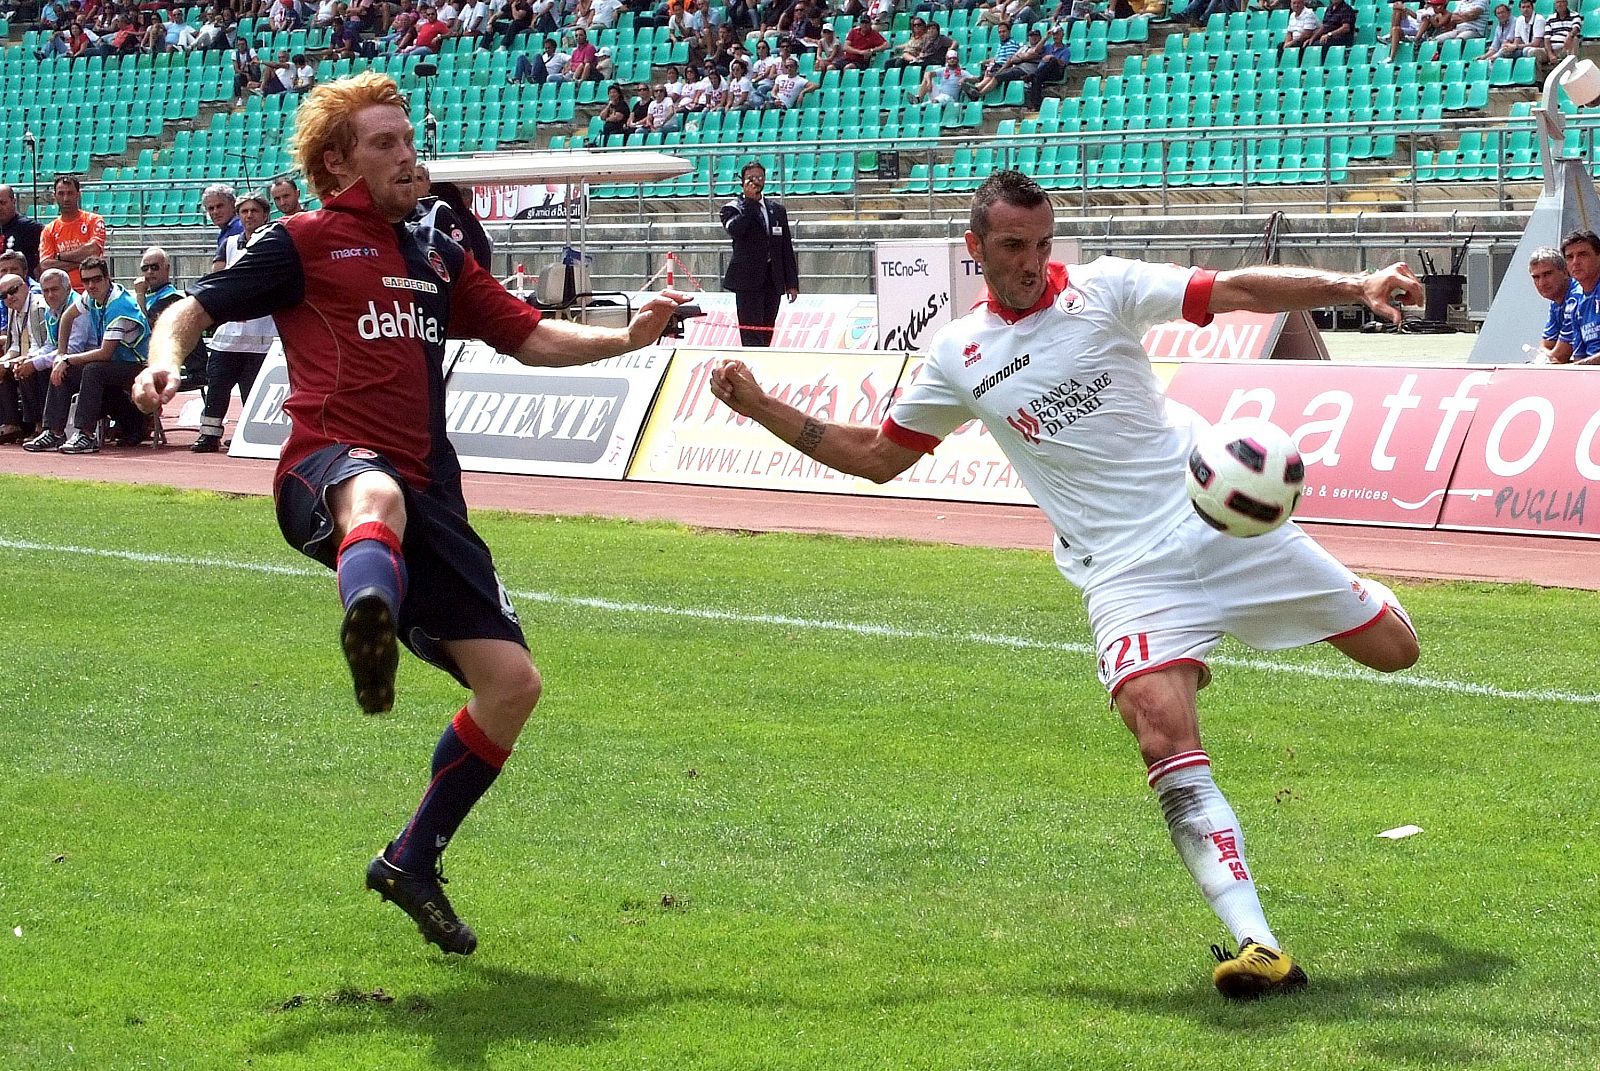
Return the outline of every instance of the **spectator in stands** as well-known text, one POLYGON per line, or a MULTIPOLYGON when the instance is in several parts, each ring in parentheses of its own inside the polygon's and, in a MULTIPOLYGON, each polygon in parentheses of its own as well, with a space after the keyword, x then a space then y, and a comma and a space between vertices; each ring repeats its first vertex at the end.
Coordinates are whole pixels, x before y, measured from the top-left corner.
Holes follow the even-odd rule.
POLYGON ((163 28, 163 50, 186 52, 195 47, 199 39, 197 33, 183 20, 183 11, 174 7, 169 13, 168 19, 163 28))
POLYGON ((936 105, 948 104, 960 100, 963 86, 972 78, 961 65, 958 52, 952 50, 947 54, 944 66, 940 68, 926 68, 921 85, 907 98, 913 102, 928 101, 936 105))
POLYGON ((26 258, 29 276, 34 276, 38 273, 39 249, 43 226, 31 217, 19 213, 15 190, 9 185, 0 183, 0 242, 5 250, 16 250, 26 258))
POLYGON ((910 36, 895 50, 894 55, 886 61, 885 69, 903 68, 916 65, 928 35, 927 20, 918 15, 912 17, 909 28, 910 36))
POLYGON ((341 17, 336 19, 331 29, 331 44, 335 57, 341 59, 352 59, 364 53, 367 43, 362 40, 359 24, 353 19, 341 17))
POLYGON ((692 81, 684 78, 681 69, 675 64, 669 64, 666 69, 665 76, 661 84, 665 90, 669 98, 676 102, 681 101, 690 90, 692 81))
POLYGON ((1554 11, 1546 20, 1545 44, 1540 58, 1548 65, 1553 66, 1569 55, 1577 55, 1582 36, 1582 17, 1571 10, 1569 0, 1555 0, 1554 11))
POLYGON ((63 174, 55 177, 53 191, 58 208, 58 217, 45 226, 41 235, 39 251, 39 270, 58 268, 67 272, 75 289, 82 289, 78 266, 88 258, 104 256, 107 237, 107 230, 104 218, 81 207, 81 183, 77 175, 63 174))
MULTIPOLYGON (((1404 0, 1393 0, 1391 7, 1391 30, 1385 39, 1389 45, 1389 52, 1385 62, 1393 64, 1403 43, 1420 43, 1425 16, 1418 10, 1407 6, 1404 0)), ((1444 0, 1439 0, 1439 5, 1443 6, 1444 0)))
POLYGON ((109 265, 103 256, 86 257, 81 266, 84 295, 63 318, 63 328, 69 319, 86 320, 91 334, 89 348, 59 355, 53 365, 40 434, 23 444, 30 453, 54 450, 70 454, 94 453, 100 449, 95 435, 102 416, 111 416, 123 430, 124 445, 136 445, 145 435, 146 420, 133 405, 128 392, 145 363, 148 343, 148 326, 133 294, 111 280, 109 265), (73 436, 65 437, 68 413, 74 393, 77 397, 73 436))
POLYGON ((343 15, 343 5, 340 0, 320 0, 311 24, 316 28, 330 28, 335 18, 343 15))
MULTIPOLYGON (((1546 32, 1546 21, 1544 16, 1535 11, 1533 0, 1522 0, 1519 15, 1510 21, 1509 33, 1502 33, 1500 26, 1496 26, 1494 38, 1482 58, 1487 62, 1499 58, 1515 59, 1524 55, 1541 56, 1544 48, 1546 32)), ((1495 9, 1499 17, 1502 4, 1495 9)))
POLYGON ((142 42, 142 30, 132 19, 122 16, 116 16, 113 22, 110 34, 101 39, 98 55, 115 56, 138 55, 142 42))
POLYGON ((477 39, 482 37, 488 29, 491 15, 490 7, 486 0, 470 0, 462 6, 453 30, 455 36, 477 39))
POLYGON ((1576 230, 1563 237, 1561 250, 1572 284, 1567 296, 1562 329, 1556 344, 1550 350, 1551 363, 1585 365, 1600 364, 1600 238, 1591 230, 1576 230))
POLYGON ((764 95, 769 93, 778 76, 782 73, 781 61, 773 54, 768 43, 763 38, 756 43, 756 54, 750 65, 750 77, 755 86, 762 91, 764 95))
POLYGON ((1063 81, 1070 61, 1071 48, 1065 37, 1065 28, 1059 24, 1052 26, 1036 70, 1029 79, 1024 95, 1024 105, 1037 112, 1042 106, 1045 88, 1063 81))
POLYGON ((672 10, 668 17, 666 24, 669 38, 674 44, 697 39, 705 24, 703 17, 692 2, 685 2, 672 10))
POLYGON ((570 54, 559 50, 555 37, 546 37, 543 42, 542 52, 530 60, 524 52, 518 54, 510 79, 512 84, 523 83, 542 85, 547 83, 558 84, 569 80, 570 54))
POLYGON ((783 74, 776 80, 772 93, 767 102, 767 107, 788 110, 798 108, 805 95, 817 89, 819 84, 808 80, 799 74, 798 60, 791 57, 785 62, 783 74))
POLYGON ((236 39, 232 57, 234 78, 235 106, 241 108, 245 94, 259 92, 263 76, 260 60, 256 50, 252 48, 249 39, 242 34, 236 39))
POLYGON ((594 26, 593 13, 593 0, 578 0, 566 22, 567 28, 589 30, 594 26))
POLYGON ((438 10, 433 4, 424 4, 420 11, 420 16, 412 34, 412 42, 410 46, 401 50, 401 55, 430 56, 437 55, 449 33, 449 24, 438 17, 438 10))
POLYGON ((202 51, 222 51, 230 48, 229 23, 227 13, 219 11, 209 19, 196 35, 195 49, 202 51))
POLYGON ((309 91, 316 83, 316 67, 310 63, 304 54, 296 54, 291 58, 292 68, 292 83, 290 87, 291 91, 296 94, 303 94, 309 91))
POLYGON ((292 60, 287 50, 279 50, 276 59, 263 64, 263 77, 261 91, 263 97, 290 93, 293 87, 294 71, 292 60))
POLYGON ((765 95, 750 77, 748 65, 742 60, 735 60, 732 66, 729 84, 729 94, 728 111, 745 111, 760 110, 765 102, 765 95))
POLYGON ((270 8, 268 16, 268 24, 273 32, 290 32, 304 28, 304 20, 294 0, 277 0, 270 8))
MULTIPOLYGON (((18 443, 36 434, 42 419, 48 392, 48 377, 41 373, 52 367, 55 350, 47 328, 48 304, 42 296, 34 294, 20 276, 8 272, 0 277, 0 303, 4 304, 7 314, 5 352, 0 357, 0 445, 18 443)), ((55 270, 51 274, 51 287, 59 304, 64 304, 70 289, 64 273, 55 270)))
POLYGON ((394 51, 411 45, 414 41, 414 31, 420 17, 414 6, 413 0, 399 0, 396 10, 389 17, 383 37, 378 42, 379 51, 394 51))
POLYGON ((607 29, 615 28, 618 17, 625 7, 621 0, 594 0, 593 9, 593 25, 598 28, 607 29))
MULTIPOLYGON (((232 392, 236 386, 241 403, 246 401, 268 351, 278 335, 271 315, 254 319, 224 323, 216 327, 210 341, 206 377, 208 387, 201 419, 201 432, 190 448, 193 453, 215 453, 221 448, 226 416, 232 392)), ((224 255, 229 268, 239 260, 254 233, 266 223, 269 211, 267 197, 248 192, 237 199, 236 208, 243 225, 242 232, 229 238, 224 247, 224 255)))
POLYGON ((997 84, 999 73, 1019 50, 1021 43, 1013 36, 1011 25, 1002 23, 997 29, 998 41, 995 53, 981 68, 981 75, 968 85, 967 92, 975 98, 982 97, 997 84))
POLYGON ((1484 53, 1478 57, 1481 61, 1488 62, 1499 56, 1514 37, 1515 26, 1509 5, 1505 3, 1499 3, 1493 8, 1494 20, 1491 24, 1487 47, 1484 53))
POLYGON ((573 31, 575 42, 568 69, 571 81, 578 82, 597 80, 600 76, 598 51, 589 39, 586 31, 580 28, 573 31))
POLYGON ((667 95, 664 86, 657 85, 652 87, 651 96, 643 122, 634 125, 634 129, 641 132, 666 133, 681 130, 681 119, 678 114, 678 105, 667 95))
POLYGON ((228 238, 241 233, 243 225, 237 215, 235 206, 237 198, 236 192, 232 187, 222 183, 216 183, 209 186, 203 191, 201 204, 203 210, 214 226, 219 228, 211 263, 211 271, 220 270, 226 266, 224 244, 228 238))
POLYGON ((1356 30, 1356 12, 1347 0, 1332 0, 1321 16, 1320 27, 1305 44, 1321 46, 1325 55, 1328 47, 1339 45, 1347 46, 1354 43, 1356 30))
POLYGON ((1299 49, 1312 42, 1322 28, 1322 22, 1314 12, 1308 8, 1304 0, 1290 0, 1290 19, 1285 35, 1279 47, 1280 53, 1290 48, 1299 49))
POLYGON ((824 24, 813 55, 813 72, 820 77, 831 69, 843 70, 845 54, 843 42, 839 41, 833 26, 824 24))
POLYGON ((844 42, 843 67, 865 69, 872 65, 876 56, 890 49, 889 41, 873 26, 865 15, 858 15, 844 42))
POLYGON ((613 83, 607 89, 607 98, 597 114, 602 123, 601 139, 625 136, 629 131, 630 108, 626 97, 620 85, 613 83))
MULTIPOLYGON (((1459 0, 1454 11, 1448 11, 1443 3, 1430 0, 1430 4, 1435 10, 1431 39, 1436 42, 1488 38, 1491 29, 1492 21, 1488 0, 1459 0)), ((1431 59, 1437 60, 1439 55, 1437 47, 1431 59)))
POLYGON ((165 25, 154 11, 142 11, 139 16, 139 29, 140 41, 138 49, 139 54, 153 56, 165 51, 165 25))
POLYGON ((1027 43, 1029 51, 1024 53, 1023 44, 1014 37, 1009 24, 1003 24, 998 28, 999 40, 995 55, 984 68, 982 76, 967 87, 968 94, 975 99, 981 99, 1002 82, 1027 77, 1019 68, 1019 64, 1029 64, 1031 70, 1036 71, 1043 49, 1036 30, 1030 31, 1027 43))
POLYGON ((1568 273, 1565 259, 1560 251, 1552 247, 1542 247, 1533 252, 1528 265, 1530 276, 1536 290, 1549 304, 1547 322, 1538 347, 1533 349, 1531 363, 1567 363, 1568 354, 1564 354, 1561 360, 1556 360, 1554 353, 1566 324, 1567 300, 1572 290, 1572 281, 1568 273))
POLYGON ((757 30, 759 23, 755 0, 729 0, 726 6, 725 13, 726 24, 737 34, 757 30))
MULTIPOLYGON (((512 0, 503 17, 492 19, 489 30, 479 41, 479 47, 486 50, 494 50, 498 36, 499 46, 509 51, 514 47, 517 36, 535 27, 535 17, 533 5, 526 0, 512 0)), ((539 28, 537 32, 549 34, 557 31, 553 25, 546 28, 539 28)), ((553 0, 540 0, 548 6, 553 0)))
POLYGON ((891 28, 898 9, 898 0, 871 0, 868 4, 868 16, 873 25, 881 31, 886 31, 891 28))

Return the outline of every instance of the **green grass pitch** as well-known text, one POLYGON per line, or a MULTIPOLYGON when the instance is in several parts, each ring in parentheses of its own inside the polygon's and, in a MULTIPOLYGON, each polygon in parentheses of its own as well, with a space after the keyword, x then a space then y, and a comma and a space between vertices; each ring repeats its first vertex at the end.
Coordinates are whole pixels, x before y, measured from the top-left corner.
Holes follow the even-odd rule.
POLYGON ((0 583, 5 611, 5 709, 0 728, 0 1069, 411 1069, 1123 1069, 1594 1068, 1600 1048, 1600 853, 1593 795, 1600 597, 1492 584, 1396 584, 1424 637, 1424 660, 1401 678, 1378 678, 1319 648, 1270 657, 1226 646, 1201 710, 1219 781, 1240 814, 1270 917, 1313 981, 1302 997, 1229 1007, 1210 987, 1208 945, 1224 936, 1172 852, 1133 745, 1095 683, 1083 610, 1044 554, 820 538, 709 533, 673 526, 482 514, 476 517, 521 612, 547 693, 504 776, 469 820, 448 856, 452 898, 482 938, 475 957, 447 962, 361 884, 364 864, 410 813, 439 730, 465 697, 451 680, 405 655, 395 712, 375 719, 357 712, 335 640, 339 617, 331 576, 282 545, 265 500, 0 477, 0 583), (1426 832, 1397 842, 1375 834, 1407 822, 1426 832))

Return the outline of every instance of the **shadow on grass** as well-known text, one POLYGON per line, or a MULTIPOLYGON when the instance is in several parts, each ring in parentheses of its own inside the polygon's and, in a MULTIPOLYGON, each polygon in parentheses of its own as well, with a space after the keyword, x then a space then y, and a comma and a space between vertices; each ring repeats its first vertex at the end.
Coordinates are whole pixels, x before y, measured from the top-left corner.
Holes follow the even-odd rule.
POLYGON ((469 963, 457 966, 452 983, 432 993, 389 996, 345 992, 286 1004, 281 1014, 286 1021, 262 1041, 258 1050, 265 1055, 304 1051, 337 1036, 412 1034, 429 1047, 435 1063, 466 1068, 484 1067, 491 1049, 513 1040, 561 1045, 581 1045, 612 1036, 611 1021, 633 1010, 639 1002, 611 997, 599 988, 556 977, 469 963))
MULTIPOLYGON (((1489 985, 1513 969, 1517 962, 1500 952, 1464 948, 1429 932, 1413 931, 1401 935, 1401 942, 1413 952, 1402 961, 1382 961, 1352 974, 1324 974, 1311 967, 1311 987, 1302 994, 1242 1006, 1229 1004, 1209 993, 1201 1000, 1193 987, 1161 993, 1104 985, 1073 983, 1055 987, 1057 994, 1117 1008, 1128 1013, 1188 1019, 1208 1026, 1258 1035, 1262 1030, 1291 1029, 1307 1023, 1375 1022, 1391 1019, 1403 1027, 1414 1022, 1415 1009, 1405 1010, 1393 1003, 1431 992, 1489 985)), ((1385 1048, 1397 1062, 1423 1062, 1434 1066, 1471 1064, 1485 1058, 1475 1045, 1460 1039, 1419 1037, 1386 1039, 1385 1048)), ((1526 1032, 1527 1020, 1496 1022, 1471 1011, 1464 1017, 1492 1031, 1526 1032)), ((1560 1024, 1559 1033, 1589 1035, 1596 1032, 1592 1025, 1560 1024)))

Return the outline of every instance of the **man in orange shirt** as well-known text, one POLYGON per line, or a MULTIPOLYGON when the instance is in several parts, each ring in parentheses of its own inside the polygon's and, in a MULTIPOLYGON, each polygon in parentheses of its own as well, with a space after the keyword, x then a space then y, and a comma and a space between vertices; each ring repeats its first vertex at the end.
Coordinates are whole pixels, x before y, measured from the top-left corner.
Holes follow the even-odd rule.
POLYGON ((80 263, 91 256, 103 256, 107 241, 107 229, 104 219, 99 215, 81 208, 81 183, 76 175, 63 174, 56 177, 52 187, 60 215, 44 227, 39 244, 39 271, 57 268, 68 273, 74 290, 82 292, 83 286, 78 269, 80 263))

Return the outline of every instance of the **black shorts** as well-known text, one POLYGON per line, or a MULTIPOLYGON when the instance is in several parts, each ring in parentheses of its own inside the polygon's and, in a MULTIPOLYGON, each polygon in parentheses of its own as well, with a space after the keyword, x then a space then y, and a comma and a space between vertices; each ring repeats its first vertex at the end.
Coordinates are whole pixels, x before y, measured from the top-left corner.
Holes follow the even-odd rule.
POLYGON ((338 543, 332 538, 336 527, 326 498, 330 489, 364 471, 379 471, 391 476, 404 491, 407 520, 402 546, 408 573, 408 588, 399 613, 399 638, 416 656, 450 673, 464 685, 468 683, 439 641, 485 638, 507 640, 528 647, 516 613, 495 571, 488 547, 471 527, 462 510, 408 485, 386 458, 368 449, 333 444, 313 453, 283 475, 275 503, 280 529, 290 545, 333 570, 337 566, 338 543))

